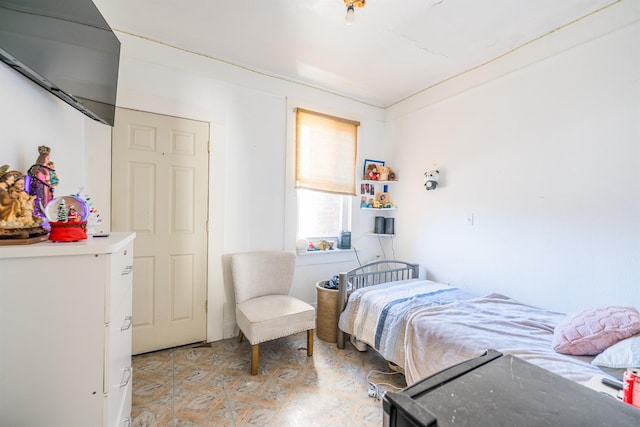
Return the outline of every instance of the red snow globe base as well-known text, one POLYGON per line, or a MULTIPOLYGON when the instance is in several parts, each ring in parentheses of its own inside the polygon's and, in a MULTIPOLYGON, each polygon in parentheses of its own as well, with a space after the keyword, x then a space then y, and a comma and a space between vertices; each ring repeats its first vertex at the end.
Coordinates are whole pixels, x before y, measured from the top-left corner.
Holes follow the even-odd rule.
POLYGON ((69 242, 87 239, 86 228, 86 221, 81 222, 49 222, 50 227, 49 240, 61 242, 69 242))

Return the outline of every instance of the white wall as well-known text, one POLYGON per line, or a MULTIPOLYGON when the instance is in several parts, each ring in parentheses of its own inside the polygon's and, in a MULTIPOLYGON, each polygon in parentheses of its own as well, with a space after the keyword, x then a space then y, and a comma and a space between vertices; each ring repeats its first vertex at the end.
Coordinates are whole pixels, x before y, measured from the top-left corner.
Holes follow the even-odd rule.
MULTIPOLYGON (((452 82, 449 93, 439 87, 438 99, 424 102, 424 106, 398 106, 389 127, 397 156, 393 159, 402 172, 400 202, 399 224, 412 224, 412 232, 399 235, 399 247, 427 269, 431 278, 482 293, 500 292, 526 302, 565 312, 602 304, 622 304, 640 307, 640 57, 640 26, 636 10, 635 23, 536 62, 496 74, 493 80, 480 75, 477 81, 486 83, 461 89, 452 82), (434 191, 424 191, 422 173, 436 167, 441 171, 441 185, 434 191), (473 215, 473 225, 466 224, 468 216, 473 215)), ((534 48, 554 50, 551 41, 542 41, 534 48)), ((584 28, 592 39, 596 26, 584 28)), ((467 81, 473 80, 473 74, 464 76, 467 81)))

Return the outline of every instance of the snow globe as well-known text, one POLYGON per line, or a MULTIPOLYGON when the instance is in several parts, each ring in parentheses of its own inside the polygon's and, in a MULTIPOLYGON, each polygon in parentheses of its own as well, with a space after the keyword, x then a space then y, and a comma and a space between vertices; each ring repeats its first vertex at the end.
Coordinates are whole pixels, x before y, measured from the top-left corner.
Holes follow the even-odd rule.
POLYGON ((69 242, 87 239, 86 226, 89 213, 89 209, 85 201, 80 198, 73 196, 63 196, 52 199, 45 207, 45 213, 51 227, 49 235, 49 241, 69 242))

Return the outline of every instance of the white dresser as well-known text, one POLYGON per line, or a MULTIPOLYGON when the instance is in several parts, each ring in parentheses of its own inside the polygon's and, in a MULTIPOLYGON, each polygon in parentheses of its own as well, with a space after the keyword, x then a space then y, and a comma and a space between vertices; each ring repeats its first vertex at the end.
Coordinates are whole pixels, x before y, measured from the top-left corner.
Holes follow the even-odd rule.
POLYGON ((128 426, 130 422, 132 379, 131 354, 133 245, 135 233, 111 233, 110 237, 92 237, 80 242, 43 242, 31 245, 0 246, 0 426, 128 426))

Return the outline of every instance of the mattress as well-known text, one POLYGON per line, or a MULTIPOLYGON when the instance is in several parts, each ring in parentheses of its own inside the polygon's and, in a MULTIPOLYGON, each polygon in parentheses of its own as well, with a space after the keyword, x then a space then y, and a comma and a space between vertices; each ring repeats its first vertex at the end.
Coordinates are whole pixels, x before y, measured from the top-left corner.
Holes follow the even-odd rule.
POLYGON ((476 296, 467 292, 445 284, 422 279, 409 279, 385 283, 356 290, 350 296, 344 311, 340 315, 338 326, 341 330, 378 351, 385 359, 396 364, 402 368, 405 362, 405 331, 407 320, 414 312, 423 308, 447 304, 460 299, 467 299, 476 296))

